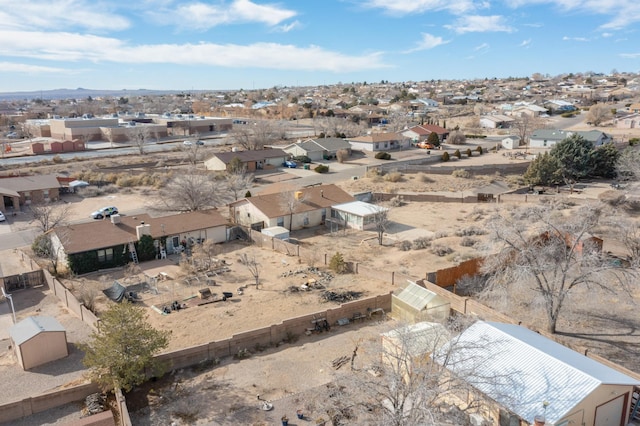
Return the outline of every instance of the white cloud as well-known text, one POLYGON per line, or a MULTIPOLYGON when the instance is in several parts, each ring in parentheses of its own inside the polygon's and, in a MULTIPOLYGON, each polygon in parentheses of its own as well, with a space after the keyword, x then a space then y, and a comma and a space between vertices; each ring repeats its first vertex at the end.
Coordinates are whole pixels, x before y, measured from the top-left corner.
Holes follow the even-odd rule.
POLYGON ((474 48, 473 50, 480 53, 485 52, 490 48, 490 45, 487 43, 482 43, 474 48))
POLYGON ((434 48, 441 45, 446 44, 450 42, 450 40, 445 40, 441 37, 432 35, 428 33, 422 33, 422 40, 418 42, 416 47, 403 52, 404 53, 410 53, 418 51, 426 50, 434 48))
POLYGON ((392 1, 386 0, 370 0, 361 3, 363 7, 382 9, 393 15, 404 15, 418 13, 427 13, 437 11, 448 11, 455 14, 460 14, 481 8, 488 7, 488 3, 480 3, 476 4, 471 0, 396 0, 392 1))
POLYGON ((345 55, 339 52, 329 51, 317 46, 300 47, 273 43, 259 43, 248 45, 203 43, 140 45, 130 45, 118 39, 69 33, 0 31, 0 56, 24 57, 55 61, 82 61, 145 64, 158 63, 188 65, 205 65, 225 67, 238 67, 286 70, 311 70, 337 72, 365 71, 370 69, 391 68, 381 59, 381 53, 376 52, 355 56, 345 55))
POLYGON ((631 59, 636 59, 640 58, 640 53, 623 53, 619 55, 621 57, 631 59))
POLYGON ((62 68, 50 67, 27 64, 7 62, 0 62, 0 73, 12 72, 21 73, 33 74, 54 73, 60 73, 67 74, 71 72, 71 70, 62 68))
POLYGON ((248 0, 235 0, 228 4, 212 4, 200 2, 180 4, 174 9, 166 8, 148 12, 159 23, 177 26, 184 29, 206 30, 217 26, 251 22, 261 23, 270 26, 275 26, 297 15, 295 11, 284 9, 271 5, 260 5, 248 0))
POLYGON ((125 29, 130 26, 129 20, 122 16, 111 12, 106 3, 80 0, 28 0, 14 1, 0 0, 0 5, 7 3, 0 12, 0 28, 27 29, 37 29, 83 28, 95 31, 116 31, 125 29))
POLYGON ((605 32, 600 35, 604 38, 608 38, 613 36, 615 34, 611 33, 605 32))
POLYGON ((520 47, 528 48, 531 45, 532 41, 531 39, 526 39, 528 40, 524 40, 519 44, 519 48, 520 47))
POLYGON ((640 22, 640 3, 635 0, 510 0, 507 5, 514 8, 545 4, 554 5, 562 11, 577 11, 597 15, 608 16, 612 18, 606 23, 600 26, 600 29, 620 29, 626 27, 635 23, 640 22))
POLYGON ((515 30, 504 22, 504 17, 499 15, 484 16, 474 15, 470 15, 461 17, 454 22, 454 24, 449 25, 445 25, 445 27, 460 34, 471 32, 512 32, 515 30))
POLYGON ((573 41, 584 42, 588 42, 589 40, 588 38, 582 37, 573 37, 565 36, 561 39, 564 41, 573 41))
POLYGON ((287 33, 295 29, 302 27, 302 24, 298 21, 297 20, 290 23, 275 27, 274 29, 276 32, 287 33))

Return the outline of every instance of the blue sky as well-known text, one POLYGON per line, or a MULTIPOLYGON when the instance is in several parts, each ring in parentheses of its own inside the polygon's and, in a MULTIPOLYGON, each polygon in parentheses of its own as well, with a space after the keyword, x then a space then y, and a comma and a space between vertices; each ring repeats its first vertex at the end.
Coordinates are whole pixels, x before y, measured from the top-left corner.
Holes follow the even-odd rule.
POLYGON ((583 72, 640 71, 640 2, 636 0, 514 0, 506 1, 442 0, 307 0, 270 1, 254 0, 202 0, 184 1, 162 0, 0 0, 0 92, 65 88, 198 90, 215 89, 248 89, 360 82, 485 78, 583 72))

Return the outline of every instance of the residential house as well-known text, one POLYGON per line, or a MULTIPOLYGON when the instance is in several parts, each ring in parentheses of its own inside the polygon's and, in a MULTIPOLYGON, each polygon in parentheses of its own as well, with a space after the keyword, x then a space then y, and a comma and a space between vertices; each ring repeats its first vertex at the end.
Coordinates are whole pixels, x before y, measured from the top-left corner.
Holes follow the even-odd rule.
POLYGON ((374 133, 364 136, 345 139, 350 143, 352 149, 358 151, 364 151, 375 152, 410 148, 411 144, 411 139, 399 133, 391 132, 386 132, 382 133, 374 133))
POLYGON ((634 103, 629 106, 628 111, 634 113, 640 113, 640 103, 634 103))
POLYGON ((11 177, 0 177, 0 210, 6 213, 6 208, 10 207, 16 212, 20 211, 20 206, 55 201, 59 200, 60 185, 55 174, 48 174, 46 175, 38 175, 11 177))
POLYGON ((332 206, 330 217, 327 224, 333 229, 334 225, 337 229, 344 228, 350 228, 362 230, 376 229, 380 216, 388 212, 388 208, 356 200, 332 206))
POLYGON ((491 115, 485 115, 480 117, 479 122, 481 128, 492 128, 496 129, 500 128, 509 128, 515 120, 511 117, 505 115, 497 114, 491 115))
POLYGON ((181 252, 186 248, 206 240, 222 243, 227 240, 226 228, 228 221, 216 210, 212 209, 159 217, 151 217, 146 214, 131 216, 114 215, 107 219, 59 227, 53 230, 52 239, 60 264, 67 264, 70 270, 78 274, 124 265, 128 263, 132 257, 133 251, 142 260, 138 243, 144 235, 149 235, 153 240, 155 251, 155 257, 181 252))
POLYGON ((343 203, 354 201, 355 198, 334 184, 307 187, 294 191, 253 196, 233 202, 229 204, 229 215, 234 223, 257 229, 268 228, 276 226, 284 227, 290 230, 295 230, 324 224, 330 214, 331 207, 343 203))
POLYGON ((556 113, 562 113, 575 111, 577 109, 573 103, 563 100, 549 100, 544 103, 544 106, 550 111, 556 113))
MULTIPOLYGON (((622 426, 627 424, 632 410, 632 399, 634 387, 640 385, 640 381, 558 343, 522 326, 493 322, 477 321, 444 347, 443 351, 434 355, 433 359, 441 364, 446 353, 447 360, 446 368, 466 381, 487 400, 487 410, 480 413, 491 425, 510 425, 533 424, 535 416, 544 416, 547 424, 559 426, 575 425, 609 425, 622 426)), ((461 400, 471 395, 458 395, 461 400)))
POLYGON ((612 142, 613 140, 611 136, 603 132, 597 130, 583 131, 569 131, 553 129, 536 129, 530 137, 529 144, 530 148, 540 148, 551 147, 557 143, 575 134, 592 143, 594 147, 603 145, 612 142))
POLYGON ((228 171, 237 157, 240 162, 239 164, 243 166, 247 172, 252 172, 265 169, 271 169, 282 166, 285 161, 290 158, 291 155, 280 149, 264 149, 260 150, 236 151, 217 153, 204 162, 206 169, 214 171, 228 171))
POLYGON ((438 136, 441 143, 445 141, 449 135, 449 131, 445 128, 436 125, 426 124, 414 126, 401 132, 404 136, 408 138, 415 143, 427 140, 430 134, 435 132, 438 136))
POLYGON ((284 147, 283 151, 289 154, 293 157, 302 156, 307 156, 313 161, 317 161, 325 159, 335 158, 338 151, 342 149, 346 150, 351 155, 351 144, 344 139, 340 138, 317 138, 315 139, 309 139, 291 144, 284 147))
POLYGON ((614 121, 614 127, 621 129, 632 129, 640 127, 640 113, 632 113, 616 118, 614 121))
POLYGON ((546 108, 537 105, 531 104, 526 104, 513 109, 511 115, 519 117, 526 115, 532 117, 537 117, 546 115, 548 111, 546 108))

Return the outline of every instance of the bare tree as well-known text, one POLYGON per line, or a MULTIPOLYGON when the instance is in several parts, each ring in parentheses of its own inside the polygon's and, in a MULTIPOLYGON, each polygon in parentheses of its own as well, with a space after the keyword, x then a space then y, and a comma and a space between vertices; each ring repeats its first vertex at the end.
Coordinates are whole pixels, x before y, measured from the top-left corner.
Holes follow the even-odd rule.
POLYGON ((620 180, 636 181, 640 180, 640 151, 637 147, 630 146, 623 150, 620 156, 619 156, 616 168, 617 175, 620 180))
POLYGON ((514 298, 526 294, 529 289, 533 291, 533 299, 526 302, 541 306, 546 315, 548 332, 556 333, 558 319, 575 288, 592 287, 611 292, 627 291, 630 278, 635 275, 634 268, 621 268, 612 263, 601 250, 601 245, 591 235, 600 222, 601 210, 593 206, 581 207, 568 216, 554 213, 554 206, 542 205, 505 212, 497 212, 486 222, 486 228, 490 231, 492 255, 485 258, 483 272, 489 274, 487 293, 502 291, 514 298))
POLYGON ((157 210, 164 211, 176 211, 185 212, 202 210, 222 205, 229 201, 228 191, 223 180, 216 180, 213 176, 205 173, 200 173, 194 170, 191 170, 174 177, 163 186, 151 207, 157 210))
POLYGON ((454 145, 462 145, 466 143, 466 137, 462 131, 458 130, 453 130, 449 135, 447 139, 447 143, 454 145))
POLYGON ((244 265, 254 278, 255 282, 256 289, 259 289, 259 284, 261 268, 259 263, 258 263, 254 254, 250 256, 246 253, 242 253, 240 256, 240 262, 244 265))
POLYGON ((610 119, 612 115, 611 108, 604 104, 596 104, 591 106, 587 115, 587 121, 596 126, 600 126, 604 122, 610 119))
POLYGON ((528 147, 530 138, 533 132, 538 129, 544 127, 545 123, 543 119, 539 117, 534 117, 528 114, 522 114, 521 116, 515 117, 511 127, 516 130, 516 134, 520 139, 520 143, 525 145, 528 147))
POLYGON ((372 209, 374 212, 372 218, 375 228, 377 234, 378 244, 383 245, 384 234, 387 230, 390 223, 389 214, 390 209, 382 206, 372 205, 372 209))
POLYGON ((145 151, 145 145, 150 137, 150 131, 149 127, 142 125, 136 125, 131 127, 128 131, 128 138, 139 151, 140 155, 144 155, 145 151))
POLYGON ((29 208, 33 216, 32 222, 35 222, 41 232, 45 233, 54 228, 65 225, 69 217, 70 205, 68 204, 46 204, 39 203, 35 204, 31 204, 29 208))
POLYGON ((204 153, 201 148, 203 148, 198 144, 198 140, 197 136, 185 141, 189 143, 184 143, 180 146, 183 152, 188 163, 194 166, 203 159, 204 153))
MULTIPOLYGON (((485 401, 473 389, 469 382, 496 383, 505 383, 512 379, 507 376, 496 375, 489 377, 481 373, 479 367, 484 360, 482 350, 487 342, 481 339, 473 343, 462 342, 458 337, 459 327, 466 327, 467 318, 461 318, 447 326, 435 323, 416 325, 392 324, 395 328, 383 334, 381 340, 354 341, 354 351, 358 358, 346 355, 342 358, 346 362, 353 359, 354 368, 338 377, 333 383, 327 386, 327 395, 322 398, 320 409, 326 412, 332 424, 362 424, 402 426, 424 424, 467 424, 466 411, 474 411, 485 401), (479 355, 472 358, 457 356, 464 351, 478 350, 479 355), (451 404, 454 399, 460 401, 463 408, 458 410, 451 404), (450 373, 455 369, 457 374, 450 373)), ((337 358, 333 365, 340 365, 337 358)))
POLYGON ((253 174, 246 173, 246 168, 242 168, 234 172, 230 172, 227 174, 225 179, 227 187, 230 190, 234 197, 234 200, 238 200, 239 195, 244 191, 250 188, 254 180, 253 174))
POLYGON ((234 126, 232 132, 232 136, 238 145, 247 150, 258 150, 263 149, 265 145, 271 144, 275 142, 279 139, 279 134, 278 130, 273 122, 268 120, 257 120, 254 124, 234 126))
POLYGON ((293 215, 300 207, 304 202, 304 197, 302 191, 287 191, 281 193, 279 203, 281 208, 287 212, 289 216, 289 226, 288 228, 291 232, 293 224, 293 215))

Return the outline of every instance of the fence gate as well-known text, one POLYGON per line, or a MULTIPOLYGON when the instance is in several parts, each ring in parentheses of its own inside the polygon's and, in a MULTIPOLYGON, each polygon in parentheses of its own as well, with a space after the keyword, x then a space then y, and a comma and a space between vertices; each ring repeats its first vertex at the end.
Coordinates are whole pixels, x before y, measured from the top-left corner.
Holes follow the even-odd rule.
POLYGON ((6 292, 10 293, 16 290, 36 287, 41 286, 46 284, 44 273, 42 270, 39 270, 17 275, 13 275, 2 278, 3 284, 6 292))

